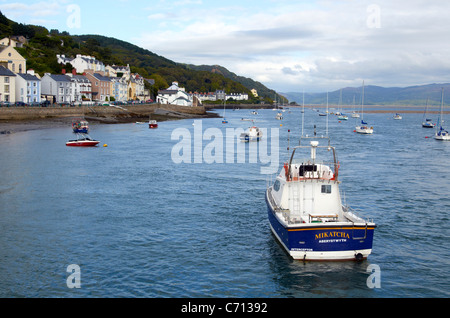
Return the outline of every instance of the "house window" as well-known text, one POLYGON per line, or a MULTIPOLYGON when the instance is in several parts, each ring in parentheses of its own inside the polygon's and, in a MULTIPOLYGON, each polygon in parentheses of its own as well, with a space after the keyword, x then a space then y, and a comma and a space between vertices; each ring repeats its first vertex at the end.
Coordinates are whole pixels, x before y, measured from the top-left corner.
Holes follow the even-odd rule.
POLYGON ((9 77, 5 77, 4 80, 5 83, 9 83, 9 77))
POLYGON ((9 85, 5 85, 4 88, 4 92, 6 93, 10 93, 10 86, 9 85))
POLYGON ((331 185, 322 185, 321 190, 322 193, 330 194, 331 192, 331 185))

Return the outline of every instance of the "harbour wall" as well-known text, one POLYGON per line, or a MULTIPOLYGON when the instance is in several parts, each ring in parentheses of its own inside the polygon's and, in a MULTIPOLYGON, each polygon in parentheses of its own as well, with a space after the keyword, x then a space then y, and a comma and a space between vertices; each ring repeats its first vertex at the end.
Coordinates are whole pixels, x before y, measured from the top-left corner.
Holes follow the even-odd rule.
POLYGON ((155 104, 141 104, 137 105, 105 106, 100 106, 50 107, 0 107, 0 120, 5 121, 21 121, 41 119, 72 117, 110 118, 144 118, 148 119, 156 110, 163 110, 169 113, 173 113, 200 116, 206 115, 206 111, 204 107, 189 107, 173 105, 155 104))

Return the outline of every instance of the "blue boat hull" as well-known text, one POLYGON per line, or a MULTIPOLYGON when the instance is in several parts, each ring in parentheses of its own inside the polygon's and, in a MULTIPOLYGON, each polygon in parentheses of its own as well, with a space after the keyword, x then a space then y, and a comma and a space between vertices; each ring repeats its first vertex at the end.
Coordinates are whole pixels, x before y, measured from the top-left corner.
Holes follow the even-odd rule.
POLYGON ((268 203, 268 216, 272 231, 279 241, 290 255, 293 259, 316 260, 358 260, 365 259, 371 253, 375 226, 353 226, 353 222, 346 225, 328 223, 306 224, 293 227, 287 227, 279 221, 271 207, 268 203))

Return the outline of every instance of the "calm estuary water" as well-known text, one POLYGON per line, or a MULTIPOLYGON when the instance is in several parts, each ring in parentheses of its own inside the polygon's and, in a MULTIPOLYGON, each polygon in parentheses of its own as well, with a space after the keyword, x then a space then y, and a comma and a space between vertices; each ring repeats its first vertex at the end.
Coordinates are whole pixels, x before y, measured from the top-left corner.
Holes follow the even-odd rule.
MULTIPOLYGON (((339 123, 335 115, 329 117, 329 132, 341 163, 340 178, 347 203, 364 217, 373 219, 377 224, 372 255, 364 262, 305 263, 291 260, 270 233, 264 196, 267 183, 273 176, 261 174, 262 161, 249 162, 253 149, 245 144, 247 157, 244 163, 173 163, 172 149, 180 142, 171 138, 173 132, 179 128, 192 132, 201 123, 202 131, 216 127, 226 134, 225 128, 247 128, 249 124, 240 118, 255 118, 259 127, 268 129, 266 138, 271 141, 271 128, 279 128, 279 165, 286 159, 289 128, 291 145, 297 141, 301 131, 301 111, 297 109, 284 113, 284 121, 277 121, 273 110, 259 110, 259 115, 251 115, 249 110, 227 111, 228 125, 222 125, 220 119, 206 119, 193 126, 194 120, 162 122, 157 130, 150 130, 146 124, 91 125, 91 135, 109 147, 79 149, 66 147, 65 142, 72 137, 70 127, 32 131, 0 136, 0 297, 151 297, 176 298, 221 297, 256 298, 351 297, 450 297, 450 250, 449 229, 450 207, 450 144, 426 138, 434 132, 421 128, 422 114, 403 114, 403 120, 394 121, 391 114, 366 114, 365 119, 376 129, 372 137, 354 134, 355 119, 339 123), (81 288, 68 288, 68 265, 79 265, 81 288), (369 288, 367 282, 371 264, 380 268, 380 288, 369 288)), ((320 135, 325 132, 327 119, 308 109, 305 113, 305 134, 311 134, 314 123, 320 135)), ((203 140, 203 150, 212 141, 203 140)), ((192 159, 198 147, 192 144, 192 159)))

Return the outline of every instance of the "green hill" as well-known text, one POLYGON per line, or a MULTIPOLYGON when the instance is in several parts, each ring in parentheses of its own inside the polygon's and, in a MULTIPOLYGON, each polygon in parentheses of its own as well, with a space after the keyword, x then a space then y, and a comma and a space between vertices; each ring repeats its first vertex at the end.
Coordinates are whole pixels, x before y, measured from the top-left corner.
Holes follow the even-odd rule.
POLYGON ((214 92, 219 89, 225 89, 227 93, 247 93, 250 99, 249 103, 259 103, 262 99, 267 103, 272 103, 276 93, 262 84, 247 78, 240 77, 222 67, 207 68, 177 63, 133 44, 113 38, 97 35, 89 35, 73 36, 66 32, 60 32, 56 30, 49 30, 40 26, 20 24, 10 20, 0 12, 0 38, 16 35, 24 35, 30 42, 23 48, 17 48, 20 54, 27 59, 27 68, 32 69, 42 76, 45 72, 60 74, 63 68, 71 72, 71 65, 58 65, 56 55, 61 54, 74 57, 78 54, 94 56, 106 65, 130 65, 132 72, 141 74, 144 78, 155 79, 155 85, 151 86, 147 84, 155 96, 159 89, 165 89, 175 80, 189 92, 214 92), (257 89, 259 94, 263 98, 253 98, 250 89, 257 89), (220 68, 220 72, 213 70, 220 68))

